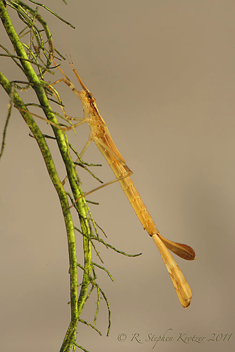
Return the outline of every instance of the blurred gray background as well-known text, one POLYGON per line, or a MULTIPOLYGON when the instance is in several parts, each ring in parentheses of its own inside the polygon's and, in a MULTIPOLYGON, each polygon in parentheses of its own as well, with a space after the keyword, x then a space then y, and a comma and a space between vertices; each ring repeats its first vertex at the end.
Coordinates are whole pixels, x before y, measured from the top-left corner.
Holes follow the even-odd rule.
MULTIPOLYGON (((172 240, 189 244, 196 250, 197 260, 193 262, 177 261, 191 286, 193 293, 192 305, 186 310, 181 307, 168 274, 156 247, 139 222, 118 183, 92 194, 89 199, 101 203, 91 208, 95 219, 108 235, 107 242, 129 253, 143 253, 141 257, 133 258, 124 257, 102 246, 98 246, 105 266, 114 276, 113 284, 106 274, 98 271, 98 281, 109 300, 112 312, 112 324, 110 336, 106 338, 107 310, 102 301, 96 326, 104 333, 102 337, 89 327, 79 324, 78 343, 91 351, 177 351, 234 351, 235 343, 234 328, 234 290, 235 170, 234 159, 235 105, 234 101, 235 79, 235 2, 230 0, 144 1, 125 0, 113 1, 68 1, 67 7, 62 1, 48 0, 45 4, 75 26, 74 30, 40 8, 52 31, 55 46, 64 54, 71 55, 75 65, 84 82, 96 98, 98 107, 110 130, 112 137, 134 174, 132 178, 162 235, 172 240), (150 341, 165 333, 172 341, 150 341), (187 343, 181 341, 187 337, 195 338, 187 343), (200 343, 194 339, 203 338, 200 343)), ((7 136, 5 153, 0 163, 0 230, 1 234, 0 263, 1 351, 58 351, 70 320, 68 260, 67 240, 58 198, 49 178, 37 145, 29 136, 29 130, 17 111, 13 109, 7 136)), ((84 161, 103 164, 102 168, 93 170, 105 181, 111 181, 114 177, 102 155, 92 143, 85 155, 84 161)), ((68 115, 82 117, 81 103, 67 87, 61 83, 57 88, 62 96, 68 115)), ((1 57, 1 69, 8 79, 23 79, 22 75, 8 59, 1 57)), ((77 128, 77 136, 70 132, 72 143, 81 151, 89 133, 88 125, 77 128)), ((96 298, 95 294, 82 312, 82 318, 92 323, 96 298)), ((99 184, 79 169, 84 190, 88 191, 99 184)), ((6 117, 8 98, 1 89, 1 135, 6 117)), ((55 145, 51 140, 50 144, 61 179, 66 175, 55 145)), ((80 90, 69 64, 64 61, 62 68, 80 90)), ((11 48, 2 26, 0 31, 1 43, 11 48)), ((77 234, 79 259, 82 265, 81 238, 77 234)), ((38 120, 39 124, 45 133, 50 133, 50 127, 38 120)), ((17 19, 9 7, 8 12, 17 19)), ((94 261, 101 264, 95 254, 94 261)))

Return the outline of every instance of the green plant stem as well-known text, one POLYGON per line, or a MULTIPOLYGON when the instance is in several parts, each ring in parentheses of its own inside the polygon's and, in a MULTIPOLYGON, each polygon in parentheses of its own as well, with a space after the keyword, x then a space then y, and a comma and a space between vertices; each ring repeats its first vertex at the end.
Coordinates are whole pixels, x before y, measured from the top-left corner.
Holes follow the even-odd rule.
MULTIPOLYGON (((86 322, 80 318, 81 314, 86 302, 95 288, 97 291, 97 297, 96 310, 94 320, 95 324, 99 308, 101 296, 102 296, 106 304, 108 311, 108 325, 107 336, 109 332, 111 321, 111 312, 109 303, 105 294, 96 281, 97 278, 94 266, 105 271, 112 280, 112 277, 109 271, 99 265, 92 262, 91 244, 102 263, 101 257, 93 241, 103 244, 106 248, 110 248, 121 254, 129 256, 136 256, 141 254, 130 255, 122 251, 118 250, 100 238, 96 226, 97 226, 103 231, 93 220, 90 210, 87 205, 80 186, 80 181, 76 171, 75 164, 72 159, 69 152, 70 148, 77 154, 67 140, 67 136, 59 126, 56 116, 62 117, 53 111, 49 103, 51 97, 47 98, 48 90, 48 85, 44 80, 43 76, 45 72, 50 72, 50 66, 54 52, 52 37, 46 22, 38 13, 38 9, 34 10, 20 0, 10 1, 8 2, 14 10, 18 11, 19 17, 29 30, 22 30, 30 35, 30 45, 23 45, 12 24, 6 8, 2 0, 0 0, 0 17, 7 34, 13 46, 16 55, 11 55, 10 51, 1 45, 0 46, 14 62, 24 73, 27 78, 26 82, 15 81, 15 83, 11 82, 0 71, 0 83, 10 97, 10 105, 3 135, 2 152, 5 144, 7 125, 10 117, 11 107, 14 105, 18 110, 31 131, 37 142, 42 154, 47 170, 58 195, 61 206, 66 228, 69 254, 70 276, 70 296, 71 320, 60 350, 62 352, 70 352, 71 348, 77 346, 86 352, 84 348, 76 344, 77 322, 81 322, 91 327, 101 334, 94 326, 86 322), (35 121, 32 116, 39 117, 46 121, 50 121, 55 137, 49 137, 56 139, 66 170, 73 196, 65 191, 57 173, 50 151, 45 138, 35 121), (22 88, 16 83, 23 83, 27 88, 35 91, 39 104, 34 102, 26 105, 16 90, 22 88), (76 255, 75 229, 83 235, 84 266, 79 265, 76 255), (81 231, 74 226, 68 202, 68 196, 73 201, 78 198, 75 208, 77 210, 81 226, 81 231), (46 119, 29 112, 28 106, 34 105, 43 109, 46 119), (79 296, 78 293, 77 270, 78 267, 83 270, 83 274, 79 296), (43 36, 41 36, 41 29, 37 28, 35 22, 40 22, 46 34, 46 42, 43 41, 43 36), (39 71, 40 79, 31 65, 36 65, 39 71), (45 58, 43 61, 37 53, 43 51, 45 58), (34 38, 39 48, 35 52, 34 38), (93 286, 89 291, 89 285, 93 286), (39 64, 40 61, 44 65, 39 64)), ((59 94, 55 91, 59 98, 57 102, 61 102, 59 94)), ((84 163, 80 160, 84 168, 84 163)))
MULTIPOLYGON (((70 269, 70 281, 71 303, 71 320, 72 324, 69 325, 73 327, 73 333, 76 334, 76 324, 78 320, 77 297, 77 264, 74 229, 73 222, 69 209, 69 206, 66 194, 59 178, 48 146, 39 128, 31 116, 30 113, 26 112, 27 109, 17 92, 14 92, 14 103, 19 109, 23 118, 27 124, 34 136, 37 142, 40 149, 47 168, 48 172, 59 197, 63 213, 66 229, 67 234, 69 251, 70 269)), ((0 83, 9 95, 11 91, 11 84, 4 76, 0 71, 0 83)), ((70 348, 72 344, 72 340, 70 346, 70 348)))
MULTIPOLYGON (((30 129, 38 144, 45 162, 49 174, 58 195, 61 205, 65 223, 67 234, 69 252, 70 272, 71 317, 71 321, 60 351, 69 351, 76 339, 76 330, 79 317, 85 301, 88 288, 88 275, 84 274, 82 289, 80 293, 79 300, 80 305, 78 310, 77 277, 77 264, 75 240, 74 227, 65 191, 59 178, 48 146, 40 130, 17 92, 14 92, 14 103, 30 129)), ((0 0, 0 17, 4 27, 18 56, 24 72, 30 84, 35 92, 47 118, 57 124, 59 123, 53 113, 44 90, 44 83, 39 80, 29 61, 22 44, 12 24, 9 16, 2 0, 0 0)), ((82 193, 78 184, 79 180, 72 160, 69 153, 68 144, 62 131, 53 126, 54 132, 62 158, 66 167, 67 173, 72 191, 76 200, 82 193)), ((82 231, 89 237, 90 233, 89 223, 87 219, 85 199, 81 198, 77 205, 78 208, 82 231)), ((83 242, 85 254, 85 266, 88 273, 90 273, 91 263, 91 248, 89 238, 84 237, 83 242)), ((11 89, 11 84, 1 72, 0 75, 0 82, 9 96, 11 89)))

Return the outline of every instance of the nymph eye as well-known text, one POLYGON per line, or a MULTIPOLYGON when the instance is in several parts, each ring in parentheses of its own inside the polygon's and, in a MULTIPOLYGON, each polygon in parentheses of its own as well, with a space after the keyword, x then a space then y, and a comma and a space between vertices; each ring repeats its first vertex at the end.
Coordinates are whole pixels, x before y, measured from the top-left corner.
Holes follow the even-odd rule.
POLYGON ((93 95, 89 92, 88 94, 87 92, 87 96, 90 100, 94 101, 94 99, 93 95))
POLYGON ((93 93, 87 92, 86 95, 89 100, 90 100, 90 104, 91 103, 95 102, 95 99, 93 95, 91 94, 93 93))

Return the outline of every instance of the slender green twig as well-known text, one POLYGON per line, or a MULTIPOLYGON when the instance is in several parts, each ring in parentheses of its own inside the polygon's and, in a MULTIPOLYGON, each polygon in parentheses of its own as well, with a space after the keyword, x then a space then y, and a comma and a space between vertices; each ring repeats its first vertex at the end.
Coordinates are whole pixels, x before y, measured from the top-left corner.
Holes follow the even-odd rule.
POLYGON ((97 318, 98 312, 99 314, 100 299, 101 299, 100 294, 100 289, 101 288, 97 287, 97 306, 94 318, 94 324, 96 324, 97 318))
POLYGON ((104 267, 101 266, 96 263, 92 262, 92 265, 96 266, 102 270, 104 270, 108 275, 113 282, 114 280, 112 276, 108 270, 104 267))
POLYGON ((3 134, 2 145, 1 144, 0 158, 0 160, 2 156, 4 151, 5 145, 6 136, 8 124, 11 116, 12 107, 13 105, 14 90, 14 86, 12 83, 11 91, 9 95, 10 96, 10 100, 8 105, 8 109, 7 116, 4 128, 3 134))
MULTIPOLYGON (((94 237, 90 237, 88 238, 92 241, 94 240, 99 242, 106 246, 108 248, 110 248, 118 253, 123 255, 125 256, 132 257, 136 257, 142 255, 142 253, 133 254, 129 254, 123 251, 117 249, 113 246, 105 242, 105 241, 100 238, 93 236, 94 237)), ((82 235, 86 237, 87 235, 83 233, 76 227, 73 228, 82 234, 82 235)))
POLYGON ((83 323, 83 324, 88 326, 95 330, 101 337, 102 335, 102 333, 93 325, 80 318, 79 317, 79 322, 83 323))
POLYGON ((79 348, 85 352, 90 352, 84 348, 76 343, 74 343, 75 346, 79 348))
POLYGON ((67 21, 62 18, 57 14, 53 11, 51 10, 43 4, 36 2, 32 0, 29 0, 30 2, 35 4, 44 8, 51 13, 56 17, 62 21, 63 22, 70 26, 74 29, 75 29, 75 27, 67 21))

